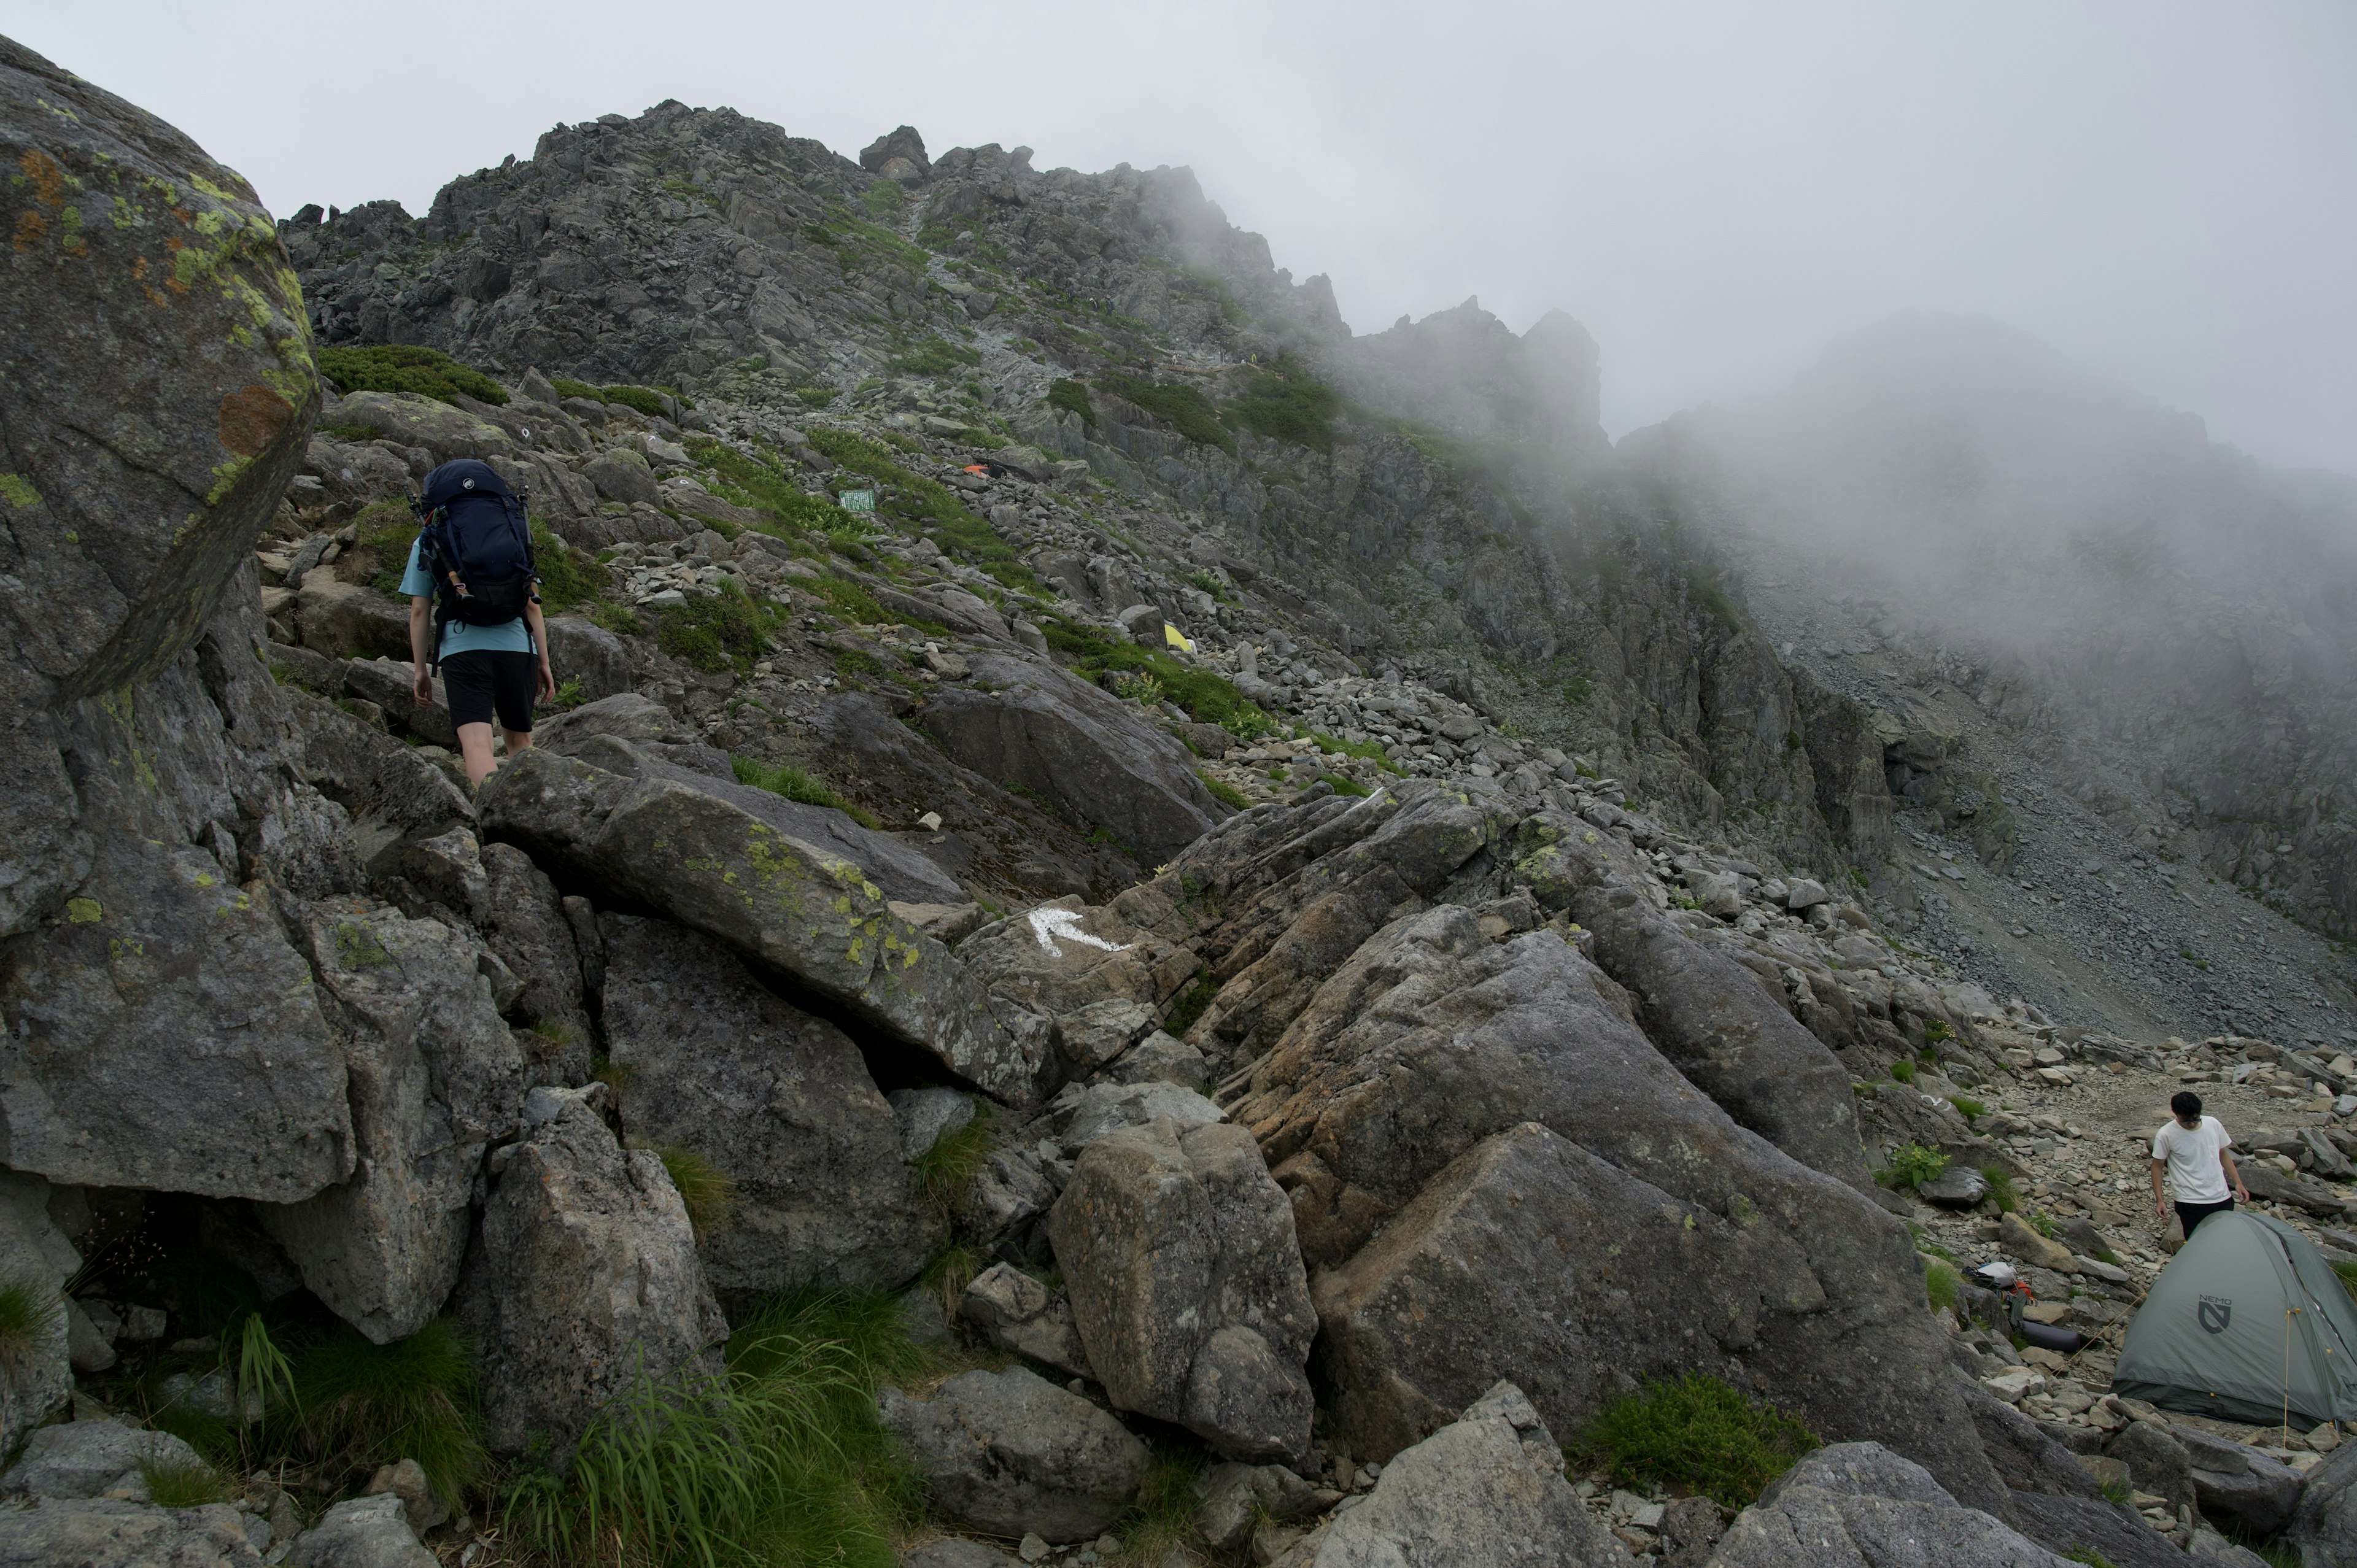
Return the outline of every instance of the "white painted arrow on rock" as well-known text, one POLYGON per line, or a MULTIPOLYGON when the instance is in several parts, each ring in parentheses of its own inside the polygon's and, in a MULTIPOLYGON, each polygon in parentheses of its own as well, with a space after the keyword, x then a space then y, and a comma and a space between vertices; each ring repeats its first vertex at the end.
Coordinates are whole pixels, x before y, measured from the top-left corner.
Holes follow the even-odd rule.
POLYGON ((1126 950, 1128 944, 1116 944, 1079 929, 1082 915, 1071 910, 1051 908, 1035 910, 1029 914, 1028 920, 1041 947, 1053 957, 1060 958, 1064 954, 1055 940, 1059 938, 1113 952, 1126 950))

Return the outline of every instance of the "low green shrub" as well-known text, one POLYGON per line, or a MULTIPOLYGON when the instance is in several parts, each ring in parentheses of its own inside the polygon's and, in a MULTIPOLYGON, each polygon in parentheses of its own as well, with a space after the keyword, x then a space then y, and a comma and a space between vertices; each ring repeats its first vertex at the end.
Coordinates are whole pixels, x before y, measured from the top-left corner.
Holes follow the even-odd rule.
POLYGON ((1339 794, 1358 797, 1367 797, 1372 793, 1371 788, 1348 776, 1329 772, 1321 772, 1318 777, 1339 794))
POLYGON ((1194 443, 1215 446, 1233 456, 1235 441, 1212 403, 1194 386, 1178 383, 1158 383, 1123 374, 1110 374, 1099 377, 1096 384, 1103 390, 1124 398, 1173 426, 1179 434, 1194 443))
POLYGON ((1935 1044, 1955 1038, 1953 1029, 1943 1020, 1933 1018, 1926 1021, 1924 1025, 1924 1032, 1927 1041, 1935 1044))
POLYGON ((606 401, 603 389, 597 385, 562 377, 551 378, 551 385, 561 398, 578 398, 602 403, 606 401))
POLYGON ((1947 1155, 1920 1144, 1910 1143, 1893 1149, 1887 1173, 1889 1186, 1899 1188, 1911 1188, 1937 1178, 1945 1173, 1948 1165, 1947 1155))
POLYGON ((1566 1446, 1584 1462, 1605 1469, 1614 1480, 1625 1485, 1677 1488, 1709 1497, 1729 1509, 1740 1509, 1801 1456, 1821 1444, 1801 1422, 1770 1406, 1752 1402, 1721 1380, 1701 1372, 1690 1372, 1674 1380, 1647 1380, 1641 1391, 1612 1402, 1566 1446))
POLYGON ((892 360, 892 367, 897 372, 925 376, 953 376, 963 368, 979 363, 982 356, 978 350, 954 344, 935 335, 892 360))
POLYGON ((1999 1166, 1994 1165, 1982 1167, 1982 1175, 1989 1185, 1988 1198, 1995 1203, 2001 1213, 2016 1212, 2018 1208, 2018 1198, 2017 1190, 2011 1177, 1999 1166))
POLYGON ((565 546, 544 523, 533 521, 531 526, 534 564, 540 575, 544 614, 554 615, 602 598, 612 587, 611 571, 587 552, 565 546))
POLYGON ((732 584, 724 584, 718 594, 693 598, 683 605, 664 607, 657 617, 656 636, 658 647, 706 673, 734 668, 739 674, 749 674, 753 662, 770 650, 769 638, 780 618, 774 607, 757 604, 732 584))
POLYGON ((2331 1266, 2342 1284, 2353 1298, 2357 1298, 2357 1262, 2336 1262, 2331 1266))
POLYGON ((1905 1084, 1911 1084, 1916 1075, 1916 1068, 1913 1062, 1905 1058, 1900 1058, 1893 1063, 1890 1069, 1891 1077, 1897 1081, 1905 1084))
POLYGON ((906 205, 906 196, 896 181, 879 178, 862 197, 862 205, 871 219, 879 223, 894 221, 906 205))
POLYGON ((657 1151, 687 1213, 693 1230, 699 1241, 727 1230, 733 1222, 737 1192, 736 1182, 703 1154, 682 1145, 669 1144, 657 1151))
POLYGON ((1209 670, 1182 664, 1166 652, 1127 642, 1117 643, 1092 626, 1049 616, 1041 628, 1051 649, 1073 658, 1081 672, 1092 680, 1108 671, 1147 672, 1158 682, 1165 697, 1198 722, 1219 725, 1241 739, 1251 740, 1268 734, 1276 726, 1269 717, 1226 680, 1209 670))
POLYGON ((1953 1309, 1956 1305, 1961 1279, 1960 1272, 1946 1262, 1932 1261, 1926 1265, 1926 1292, 1929 1305, 1935 1309, 1953 1309))
POLYGON ((332 347, 317 350, 316 362, 320 377, 344 394, 363 391, 413 393, 452 403, 459 393, 493 405, 509 402, 507 390, 486 375, 433 349, 412 345, 382 345, 368 347, 332 347))
POLYGON ((1986 1114, 1988 1110, 1984 1103, 1969 1097, 1958 1095, 1948 1096, 1950 1103, 1958 1112, 1968 1120, 1975 1120, 1986 1114))
POLYGON ((1332 422, 1342 407, 1340 395, 1289 356, 1283 356, 1274 366, 1251 377, 1243 394, 1226 407, 1229 422, 1270 438, 1322 450, 1330 449, 1333 441, 1332 422))
POLYGON ((840 810, 872 830, 881 828, 880 820, 868 811, 849 801, 799 768, 783 764, 770 764, 738 756, 730 757, 732 769, 738 782, 801 803, 840 810))
POLYGON ((1035 574, 1020 561, 1017 553, 962 503, 947 487, 902 467, 888 446, 845 431, 815 425, 807 434, 813 446, 841 467, 877 481, 879 511, 920 531, 932 531, 942 550, 972 558, 981 569, 1006 586, 1034 595, 1044 592, 1035 574))
POLYGON ((1160 1568, 1173 1561, 1192 1563, 1202 1541, 1194 1525, 1194 1513, 1200 1505, 1200 1485, 1216 1457, 1172 1428, 1165 1434, 1148 1439, 1149 1461, 1145 1478, 1135 1499, 1104 1532, 1122 1542, 1120 1551, 1104 1560, 1105 1568, 1160 1568))
POLYGON ((748 455, 713 438, 695 438, 686 445, 692 458, 712 476, 707 486, 724 499, 764 513, 763 532, 789 538, 810 528, 823 528, 842 510, 832 499, 806 492, 774 455, 762 447, 748 455))
POLYGON ((671 417, 665 403, 666 396, 681 412, 693 411, 693 403, 671 389, 635 385, 624 383, 605 385, 598 393, 605 402, 629 407, 650 417, 671 417))
POLYGON ((1067 378, 1052 381, 1046 400, 1049 407, 1076 414, 1086 427, 1094 427, 1097 419, 1085 385, 1081 381, 1067 378))
POLYGON ((319 426, 317 433, 345 442, 366 442, 380 438, 382 432, 373 424, 352 423, 319 426))

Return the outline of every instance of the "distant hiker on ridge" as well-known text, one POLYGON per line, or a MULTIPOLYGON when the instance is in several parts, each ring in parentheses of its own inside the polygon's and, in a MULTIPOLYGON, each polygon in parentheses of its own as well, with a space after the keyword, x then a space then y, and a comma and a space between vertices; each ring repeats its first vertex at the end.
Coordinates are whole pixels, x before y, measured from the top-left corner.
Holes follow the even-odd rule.
POLYGON ((2162 1193, 2165 1169, 2186 1240, 2190 1241, 2199 1223, 2212 1214, 2233 1209, 2237 1197, 2247 1204, 2251 1197, 2228 1151, 2233 1139, 2216 1117, 2204 1115, 2201 1098, 2190 1090, 2180 1090, 2169 1101, 2174 1119, 2158 1130, 2151 1151, 2150 1177, 2156 1209, 2165 1221, 2169 1207, 2162 1193))
POLYGON ((461 458, 436 467, 412 505, 422 522, 399 591, 411 596, 409 628, 414 671, 413 695, 421 708, 433 705, 433 678, 441 672, 469 783, 478 786, 494 768, 491 726, 497 717, 511 757, 531 745, 534 700, 554 698, 556 688, 549 656, 524 501, 486 463, 461 458))

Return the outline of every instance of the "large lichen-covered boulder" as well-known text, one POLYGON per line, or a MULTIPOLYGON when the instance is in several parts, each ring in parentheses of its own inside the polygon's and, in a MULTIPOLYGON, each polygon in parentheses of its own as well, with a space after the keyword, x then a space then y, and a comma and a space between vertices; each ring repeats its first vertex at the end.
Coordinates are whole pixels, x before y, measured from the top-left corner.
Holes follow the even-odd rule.
POLYGON ((482 946, 471 934, 352 899, 315 904, 305 925, 312 963, 347 1032, 350 1101, 359 1166, 350 1179, 294 1205, 257 1205, 256 1217, 300 1270, 306 1286, 331 1309, 379 1345, 413 1335, 440 1312, 457 1277, 469 1232, 470 1207, 486 1147, 513 1133, 524 1090, 523 1056, 495 1007, 481 968, 482 946))
POLYGON ((487 833, 516 843, 537 860, 710 936, 837 1006, 889 1039, 926 1051, 957 1076, 1008 1103, 1028 1104, 1037 1095, 1040 1047, 1016 1041, 996 1022, 983 991, 948 950, 893 914, 881 889, 851 863, 784 833, 728 800, 671 779, 624 776, 534 746, 491 776, 476 800, 487 833))
POLYGON ((729 1214, 698 1238, 711 1284, 722 1292, 772 1293, 804 1283, 892 1287, 913 1278, 945 1230, 918 1193, 893 1109, 875 1086, 856 1046, 835 1026, 796 1008, 763 988, 731 952, 710 939, 664 921, 608 914, 601 922, 606 955, 604 1017, 609 1058, 624 1076, 619 1112, 628 1137, 639 1144, 692 1150, 734 1185, 729 1214))
POLYGON ((1069 1078, 1086 1078, 1109 1064, 1153 1031, 1164 1005, 1197 971, 1199 961, 1189 950, 1153 933, 1130 928, 1072 895, 978 929, 959 945, 958 957, 996 1000, 1048 1020, 1053 1027, 1060 1071, 1069 1078))
POLYGON ((1709 1559, 1707 1568, 1911 1568, 1937 1563, 1946 1568, 2065 1568, 2065 1561, 1987 1512, 1964 1505, 1921 1467, 1877 1444, 1855 1443, 1831 1445, 1804 1456, 1738 1517, 1709 1559))
POLYGON ((948 1380, 926 1401, 887 1388, 877 1398, 880 1418, 924 1479, 933 1502, 948 1513, 987 1532, 1013 1537, 1033 1532, 1054 1543, 1089 1539, 1103 1531, 1136 1496, 1150 1463, 1149 1450, 1115 1418, 1084 1399, 1057 1387, 1023 1367, 998 1371, 969 1370, 948 1380))
POLYGON ((1088 1146, 1049 1218, 1050 1233, 1087 1356, 1116 1407, 1185 1425, 1229 1457, 1259 1461, 1301 1458, 1308 1452, 1314 1402, 1305 1367, 1315 1322, 1286 1199, 1270 1178, 1252 1136, 1242 1128, 1214 1122, 1184 1129, 1168 1117, 1111 1133, 1088 1146))
POLYGON ((959 763, 1003 785, 1019 785, 1063 808, 1075 819, 1105 831, 1146 865, 1166 861, 1228 814, 1198 776, 1190 752, 1127 704, 1051 664, 1005 654, 972 654, 973 685, 942 690, 928 703, 920 719, 926 729, 959 763))
POLYGON ((457 1293, 460 1314, 477 1340, 486 1437, 494 1451, 513 1455, 544 1444, 551 1464, 565 1468, 583 1433, 607 1402, 641 1378, 656 1384, 678 1375, 717 1374, 727 1326, 702 1271, 688 1215, 658 1153, 621 1148, 596 1109, 603 1086, 584 1091, 536 1089, 526 1099, 524 1137, 505 1148, 457 1293))
POLYGON ((1906 1232, 1857 1191, 1794 1160, 1736 1122, 1674 1069, 1615 1005, 1610 981, 1552 929, 1491 942, 1469 908, 1444 904, 1390 924, 1329 979, 1228 1109, 1232 1121, 1251 1128, 1294 1204, 1297 1232, 1312 1265, 1340 1266, 1345 1284, 1320 1296, 1338 1354, 1327 1361, 1351 1452, 1380 1455, 1501 1377, 1533 1376, 1532 1398, 1553 1425, 1576 1430, 1638 1378, 1703 1369, 1767 1393, 1830 1436, 1876 1438, 1922 1460, 1962 1498, 2000 1503, 2003 1494, 1950 1382, 1906 1232), (1409 1219, 1441 1251, 1491 1258, 1493 1284, 1442 1287, 1446 1258, 1391 1257, 1391 1231, 1409 1219), (1653 1193, 1679 1207, 1676 1245, 1649 1246, 1632 1260, 1610 1232, 1616 1216, 1631 1224, 1653 1193), (1521 1358, 1583 1337, 1602 1376, 1537 1380, 1521 1358), (1594 1157, 1592 1163, 1530 1134, 1451 1173, 1451 1162, 1528 1122, 1594 1157), (1521 1220, 1503 1166, 1529 1164, 1536 1202, 1561 1228, 1521 1220), (1459 1311, 1383 1316, 1383 1304, 1429 1292, 1459 1311))

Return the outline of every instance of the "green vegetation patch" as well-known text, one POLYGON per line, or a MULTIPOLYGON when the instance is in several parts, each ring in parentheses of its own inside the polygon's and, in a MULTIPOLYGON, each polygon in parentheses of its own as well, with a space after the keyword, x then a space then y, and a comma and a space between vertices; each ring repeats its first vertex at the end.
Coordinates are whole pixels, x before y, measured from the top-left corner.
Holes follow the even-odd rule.
POLYGON ((1333 443, 1332 423, 1342 408, 1340 395, 1289 356, 1281 357, 1274 366, 1251 377, 1242 396, 1230 403, 1225 410, 1230 423, 1272 439, 1328 451, 1333 443))
POLYGON ((1046 401, 1051 408, 1076 414, 1086 427, 1093 427, 1097 422, 1097 417, 1084 384, 1077 380, 1059 379, 1051 384, 1046 401))
POLYGON ((839 204, 830 206, 826 220, 803 225, 803 236, 811 242, 833 251, 846 273, 871 269, 892 263, 921 277, 930 259, 927 252, 877 223, 864 220, 839 204))
POLYGON ((229 1488, 219 1470, 202 1461, 148 1458, 140 1459, 137 1467, 152 1504, 169 1509, 197 1508, 226 1500, 229 1488))
POLYGON ((1190 441, 1217 447, 1232 456, 1236 453, 1233 436, 1211 402, 1195 387, 1184 384, 1151 382, 1136 377, 1114 373, 1098 377, 1097 385, 1104 391, 1125 399, 1168 423, 1190 441))
POLYGON ((1982 1175, 1990 1186, 1989 1199, 1996 1204, 2001 1213, 2018 1212, 2019 1205, 2018 1195, 2012 1179, 2001 1166, 1993 1165, 1982 1167, 1982 1175))
POLYGON ((1161 1026, 1163 1030, 1173 1036, 1183 1039, 1186 1032, 1195 1025, 1221 989, 1221 983, 1207 972, 1199 978, 1172 1003, 1161 1026))
POLYGON ((1925 1273, 1927 1302, 1934 1309, 1953 1309, 1957 1303, 1961 1276, 1958 1270, 1946 1262, 1932 1260, 1926 1263, 1925 1273))
POLYGON ((733 1222, 737 1184, 705 1155, 679 1144, 663 1145, 657 1151, 687 1213, 694 1232, 699 1240, 726 1230, 733 1222))
POLYGON ((434 1320, 411 1337, 381 1347, 342 1324, 317 1339, 296 1342, 289 1358, 294 1371, 296 1449, 331 1470, 362 1476, 404 1456, 415 1459, 440 1497, 455 1504, 487 1481, 490 1465, 482 1440, 471 1343, 454 1318, 434 1320))
POLYGON ((1207 789, 1220 801, 1238 811, 1249 810, 1252 803, 1248 798, 1232 785, 1209 774, 1198 774, 1207 789))
POLYGON ((937 377, 953 375, 962 368, 980 363, 982 357, 979 350, 955 344, 935 335, 891 360, 892 368, 901 373, 937 377))
POLYGON ((846 800, 802 769, 789 765, 765 763, 748 757, 731 756, 731 768, 738 782, 801 803, 840 810, 871 830, 881 828, 880 820, 872 812, 846 800))
POLYGON ((941 1219, 950 1220, 996 1143, 996 1133, 991 1109, 979 1100, 973 1100, 974 1116, 963 1125, 937 1138, 931 1146, 911 1163, 920 1195, 941 1219))
POLYGON ((769 638, 783 618, 775 607, 756 603, 732 584, 724 584, 717 594, 691 599, 685 604, 665 607, 657 616, 655 634, 660 648, 707 673, 734 668, 739 674, 749 674, 754 661, 769 650, 769 638))
POLYGON ((1074 659, 1081 672, 1092 680, 1109 671, 1136 672, 1153 675, 1167 700, 1175 703, 1197 722, 1219 725, 1243 741, 1259 738, 1276 727, 1267 715, 1225 679, 1207 670, 1185 665, 1163 651, 1130 643, 1116 643, 1092 626, 1050 616, 1042 628, 1051 649, 1074 659))
POLYGON ((1675 1488, 1709 1497, 1730 1510, 1748 1507, 1765 1487, 1821 1442, 1802 1423, 1769 1406, 1750 1402, 1720 1379, 1691 1371, 1676 1380, 1648 1380, 1641 1392, 1612 1402, 1567 1447, 1584 1462, 1602 1468, 1622 1485, 1675 1488))
POLYGON ((937 533, 939 547, 972 558, 983 571, 1007 586, 1038 596, 1045 592, 1035 575, 1020 560, 1017 553, 962 503, 947 487, 911 471, 897 461, 891 447, 840 429, 813 426, 807 435, 813 446, 842 467, 877 481, 879 511, 918 529, 937 533))
POLYGON ((535 521, 531 524, 534 564, 540 575, 544 613, 553 615, 603 599, 612 586, 611 573, 589 553, 564 545, 544 524, 535 521))
POLYGON ((756 528, 777 536, 790 538, 809 529, 827 529, 833 519, 845 514, 830 498, 806 493, 774 454, 761 448, 749 455, 716 439, 701 437, 690 440, 685 446, 693 459, 712 477, 707 487, 722 499, 763 513, 765 521, 756 528))
POLYGON ((1947 1098, 1953 1108, 1969 1121, 1978 1119, 1987 1113, 1987 1108, 1983 1102, 1969 1097, 1959 1095, 1952 1095, 1947 1098))
POLYGON ((320 376, 343 395, 364 390, 422 395, 454 404, 459 393, 487 403, 504 404, 510 400, 506 389, 483 373, 436 350, 416 345, 382 345, 371 347, 336 347, 318 349, 315 358, 320 376))
POLYGON ((1948 1156, 1921 1144, 1909 1143, 1893 1150, 1889 1165, 1882 1174, 1884 1185, 1896 1188, 1912 1188, 1943 1176, 1948 1168, 1948 1156))

